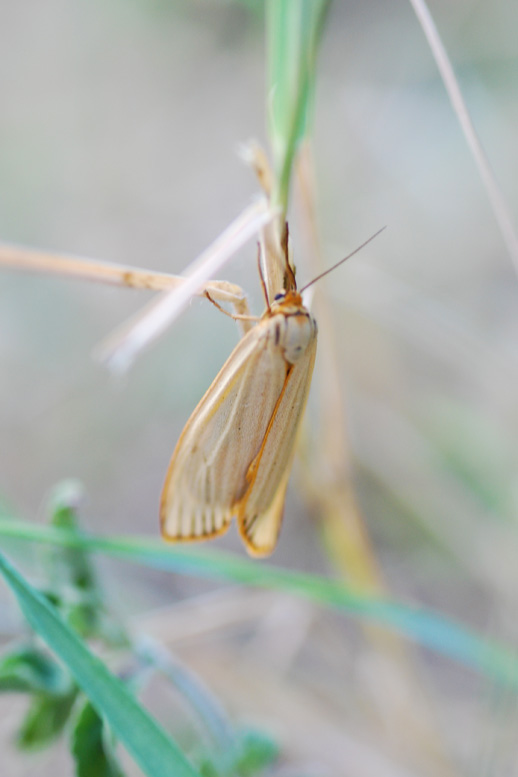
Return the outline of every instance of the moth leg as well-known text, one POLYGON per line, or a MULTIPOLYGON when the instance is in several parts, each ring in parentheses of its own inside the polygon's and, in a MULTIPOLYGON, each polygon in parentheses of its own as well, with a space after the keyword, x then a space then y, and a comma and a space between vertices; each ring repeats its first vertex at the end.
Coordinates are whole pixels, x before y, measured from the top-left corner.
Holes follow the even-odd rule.
MULTIPOLYGON (((238 322, 243 336, 247 333, 251 327, 252 323, 257 323, 261 317, 250 315, 246 297, 242 299, 232 301, 236 313, 231 313, 223 308, 216 300, 211 292, 205 288, 204 295, 219 311, 238 322), (236 312, 245 309, 247 313, 236 312)), ((224 301, 230 301, 227 297, 224 301)))

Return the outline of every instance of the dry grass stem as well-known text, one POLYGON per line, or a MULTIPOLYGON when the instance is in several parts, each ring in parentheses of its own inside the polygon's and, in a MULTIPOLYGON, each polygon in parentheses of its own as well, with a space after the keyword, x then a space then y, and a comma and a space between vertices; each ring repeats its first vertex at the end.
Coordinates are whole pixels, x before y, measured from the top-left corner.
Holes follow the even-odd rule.
MULTIPOLYGON (((164 291, 179 288, 187 282, 186 277, 136 268, 126 265, 121 265, 68 255, 56 254, 13 246, 0 246, 0 266, 10 269, 50 274, 102 283, 109 285, 157 291, 164 291)), ((207 292, 216 300, 232 304, 237 312, 244 313, 247 308, 246 295, 240 287, 227 281, 210 280, 196 292, 195 296, 204 297, 207 292)))
MULTIPOLYGON (((269 300, 273 300, 277 294, 287 288, 287 274, 286 259, 293 270, 293 265, 291 257, 289 236, 284 214, 279 213, 260 230, 260 254, 261 270, 264 280, 269 300)), ((254 140, 242 147, 241 156, 245 162, 250 165, 257 178, 259 184, 269 201, 274 187, 274 175, 265 150, 254 140)))
MULTIPOLYGON (((319 415, 318 438, 315 442, 315 449, 319 451, 318 461, 313 462, 317 468, 310 472, 308 467, 308 482, 314 483, 313 498, 319 501, 325 495, 326 503, 330 494, 337 489, 340 493, 339 501, 342 518, 337 525, 348 526, 346 545, 343 538, 334 546, 334 557, 342 548, 346 554, 338 563, 342 572, 364 589, 379 593, 384 590, 375 558, 363 526, 363 520, 356 506, 350 486, 350 473, 349 447, 346 441, 346 421, 344 411, 343 392, 330 305, 325 299, 325 287, 322 283, 315 291, 319 329, 319 357, 324 380, 318 382, 319 395, 318 404, 319 415), (355 578, 350 578, 350 572, 353 566, 356 570, 355 578), (352 536, 357 539, 351 547, 352 536), (344 487, 348 493, 344 494, 344 487)), ((301 221, 306 227, 306 240, 319 272, 323 266, 316 217, 311 153, 309 144, 305 144, 300 153, 297 164, 297 190, 302 216, 301 221)), ((324 515, 329 514, 327 509, 318 509, 318 513, 324 515)))
POLYGON ((489 160, 477 134, 467 107, 463 97, 453 68, 434 21, 426 4, 425 0, 410 0, 429 44, 454 111, 479 172, 508 252, 518 274, 518 237, 507 202, 497 181, 489 160))
POLYGON ((267 197, 270 198, 272 192, 274 180, 268 157, 263 147, 256 140, 251 140, 247 143, 243 144, 240 148, 240 156, 245 163, 250 166, 255 174, 261 188, 267 197))

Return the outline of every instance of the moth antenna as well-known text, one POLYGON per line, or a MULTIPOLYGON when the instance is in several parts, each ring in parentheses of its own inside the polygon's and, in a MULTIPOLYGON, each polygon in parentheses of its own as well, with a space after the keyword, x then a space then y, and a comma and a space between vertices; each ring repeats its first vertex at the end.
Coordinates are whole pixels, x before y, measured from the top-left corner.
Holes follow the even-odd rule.
POLYGON ((268 294, 267 288, 263 272, 261 262, 261 247, 259 242, 257 243, 258 251, 257 260, 258 266, 258 270, 261 284, 266 305, 269 313, 271 309, 268 294))
POLYGON ((342 259, 334 265, 318 275, 298 291, 301 293, 304 291, 316 282, 337 268, 347 260, 357 253, 373 240, 383 231, 386 229, 386 225, 380 229, 364 242, 348 255, 342 259))

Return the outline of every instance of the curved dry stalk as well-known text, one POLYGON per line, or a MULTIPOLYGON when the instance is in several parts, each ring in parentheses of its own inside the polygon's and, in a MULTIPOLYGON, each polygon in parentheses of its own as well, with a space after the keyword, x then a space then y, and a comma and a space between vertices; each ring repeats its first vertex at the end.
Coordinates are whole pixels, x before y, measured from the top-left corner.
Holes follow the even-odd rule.
MULTIPOLYGON (((317 475, 310 478, 315 484, 312 497, 319 505, 318 512, 327 517, 322 526, 330 555, 344 574, 365 590, 380 593, 384 591, 379 569, 364 527, 364 523, 356 504, 350 481, 351 470, 348 448, 344 432, 346 426, 333 325, 330 313, 330 304, 318 303, 318 296, 322 299, 322 286, 315 294, 318 306, 317 316, 319 325, 319 357, 325 379, 320 382, 318 437, 316 446, 318 450, 317 475)), ((300 150, 297 167, 297 190, 303 215, 302 222, 306 225, 307 239, 318 270, 322 269, 321 255, 313 196, 314 191, 311 158, 309 145, 305 144, 300 150)))
POLYGON ((477 167, 509 255, 513 263, 515 270, 518 274, 518 237, 507 202, 497 181, 489 160, 476 132, 474 125, 463 97, 452 65, 433 19, 427 6, 425 0, 409 0, 412 6, 428 42, 451 103, 467 144, 477 167))

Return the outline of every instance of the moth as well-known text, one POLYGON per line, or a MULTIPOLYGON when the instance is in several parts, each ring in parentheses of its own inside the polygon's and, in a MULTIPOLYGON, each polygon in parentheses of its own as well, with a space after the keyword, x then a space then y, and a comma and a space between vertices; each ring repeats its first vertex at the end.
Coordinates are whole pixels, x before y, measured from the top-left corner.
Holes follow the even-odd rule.
POLYGON ((171 458, 161 498, 160 519, 163 539, 176 542, 204 540, 225 534, 234 516, 247 551, 252 556, 263 557, 271 554, 276 545, 281 526, 286 492, 294 454, 297 435, 308 397, 317 349, 317 323, 302 301, 302 291, 336 266, 331 268, 298 292, 293 272, 287 263, 287 289, 277 295, 270 305, 266 293, 267 309, 258 322, 238 343, 188 420, 171 458))

